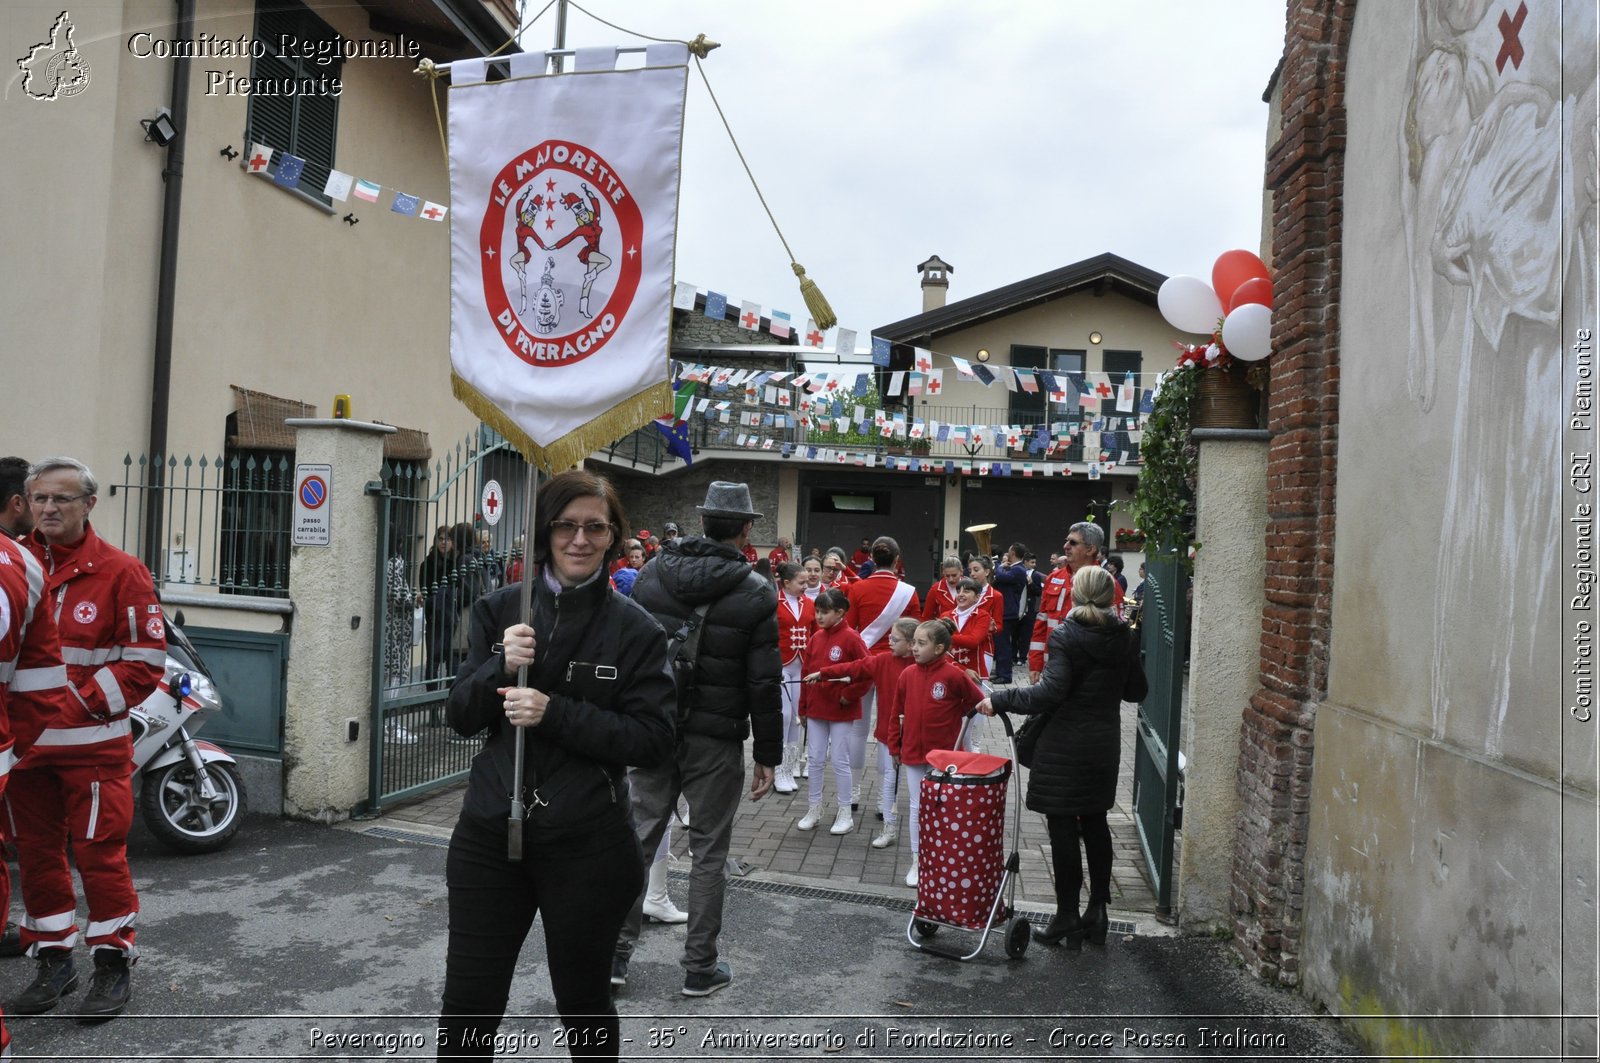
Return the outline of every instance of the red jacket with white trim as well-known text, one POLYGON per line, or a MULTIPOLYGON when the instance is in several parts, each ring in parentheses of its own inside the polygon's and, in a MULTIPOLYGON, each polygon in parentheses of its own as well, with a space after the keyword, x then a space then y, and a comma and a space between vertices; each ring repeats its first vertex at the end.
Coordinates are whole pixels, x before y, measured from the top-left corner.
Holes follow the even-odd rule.
POLYGON ((825 680, 843 678, 871 680, 877 693, 877 715, 873 736, 887 747, 892 724, 896 727, 900 712, 898 697, 898 682, 900 674, 915 661, 912 655, 898 656, 892 653, 870 654, 863 658, 821 668, 821 674, 825 680))
MULTIPOLYGON (((1071 587, 1074 570, 1069 566, 1060 566, 1047 575, 1030 641, 1028 660, 1028 671, 1042 674, 1047 656, 1050 635, 1073 608, 1071 587)), ((1124 591, 1113 580, 1113 611, 1119 617, 1123 614, 1124 591)))
POLYGON ((860 634, 872 653, 889 653, 888 633, 894 621, 902 616, 917 618, 920 614, 920 602, 916 591, 908 584, 904 584, 891 572, 878 572, 850 584, 846 592, 849 602, 846 621, 860 634), (902 586, 908 594, 899 609, 890 612, 889 607, 902 586), (882 628, 870 638, 868 628, 882 628))
POLYGON ((58 722, 72 700, 55 624, 45 593, 45 576, 39 562, 17 543, 0 537, 0 778, 24 755, 46 727, 58 722))
MULTIPOLYGON (((870 685, 870 681, 864 680, 850 683, 826 682, 802 685, 801 715, 809 719, 836 722, 858 720, 861 716, 860 699, 870 685)), ((810 636, 804 660, 803 675, 821 671, 826 667, 866 657, 869 652, 856 631, 845 621, 828 628, 817 628, 810 636)))
POLYGON ((975 604, 965 621, 960 618, 958 610, 953 610, 943 616, 957 627, 952 637, 949 655, 959 667, 977 672, 980 679, 986 679, 989 675, 988 658, 993 657, 993 633, 995 629, 992 613, 980 603, 975 604))
POLYGON ((155 691, 164 677, 166 656, 165 624, 150 572, 139 560, 103 541, 90 525, 81 541, 67 545, 50 545, 36 531, 22 541, 44 568, 47 605, 54 615, 73 696, 61 721, 45 730, 21 767, 27 768, 47 764, 119 764, 130 760, 132 748, 128 710, 155 691))
POLYGON ((815 605, 812 599, 802 594, 797 602, 786 594, 780 593, 776 613, 778 625, 778 643, 782 664, 787 666, 803 656, 810 635, 815 628, 815 605))
POLYGON ((931 586, 924 600, 921 616, 923 621, 939 618, 953 611, 957 607, 956 594, 947 581, 940 579, 931 586))
POLYGON ((952 748, 960 733, 962 721, 984 697, 982 690, 947 654, 928 664, 918 664, 901 672, 898 695, 901 717, 890 730, 887 748, 904 764, 918 767, 927 763, 927 755, 931 750, 952 748))

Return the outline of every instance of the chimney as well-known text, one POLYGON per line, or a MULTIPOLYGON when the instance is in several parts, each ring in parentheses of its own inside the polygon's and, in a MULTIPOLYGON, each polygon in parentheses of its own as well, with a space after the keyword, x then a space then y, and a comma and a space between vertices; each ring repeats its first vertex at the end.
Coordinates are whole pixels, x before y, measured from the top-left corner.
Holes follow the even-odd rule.
POLYGON ((948 275, 954 268, 933 254, 927 260, 916 267, 922 274, 923 313, 945 306, 948 288, 948 275))

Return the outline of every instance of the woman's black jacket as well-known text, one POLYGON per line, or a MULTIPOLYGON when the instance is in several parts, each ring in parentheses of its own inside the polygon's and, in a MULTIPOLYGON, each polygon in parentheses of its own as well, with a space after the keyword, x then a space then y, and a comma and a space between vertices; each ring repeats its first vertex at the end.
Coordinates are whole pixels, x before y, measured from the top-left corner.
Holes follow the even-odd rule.
POLYGON ((524 791, 527 836, 536 842, 628 821, 629 799, 624 777, 627 766, 654 766, 666 761, 675 746, 671 716, 676 690, 666 661, 665 636, 649 614, 611 588, 603 573, 584 586, 555 593, 538 571, 534 575, 532 623, 536 636, 535 662, 528 670, 528 685, 551 696, 544 717, 536 727, 515 728, 506 720, 500 688, 516 685, 516 674, 506 674, 504 657, 491 651, 506 629, 520 621, 518 585, 509 586, 482 597, 472 607, 468 656, 452 684, 448 705, 449 724, 465 737, 487 732, 487 741, 473 762, 462 816, 500 823, 508 817, 516 734, 525 739, 524 791))
POLYGON ((1085 626, 1068 617, 1051 634, 1045 671, 1035 686, 998 690, 990 697, 995 710, 1028 715, 1051 713, 1052 717, 1039 738, 1029 778, 1025 807, 1049 815, 1081 815, 1107 811, 1115 804, 1120 755, 1120 703, 1143 701, 1149 689, 1138 655, 1138 647, 1125 623, 1117 621, 1103 627, 1085 626))

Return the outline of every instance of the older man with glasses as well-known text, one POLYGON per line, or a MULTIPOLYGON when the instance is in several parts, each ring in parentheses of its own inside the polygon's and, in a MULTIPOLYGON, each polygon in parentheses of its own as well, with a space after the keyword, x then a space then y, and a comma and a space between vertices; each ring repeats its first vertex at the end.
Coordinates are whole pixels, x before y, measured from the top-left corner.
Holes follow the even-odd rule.
MULTIPOLYGON (((1071 592, 1073 574, 1080 568, 1099 565, 1103 558, 1105 532, 1099 525, 1091 521, 1072 524, 1063 545, 1064 564, 1051 572, 1046 578, 1029 646, 1028 669, 1030 682, 1035 681, 1044 669, 1050 634, 1073 607, 1071 592)), ((1120 588, 1115 588, 1113 607, 1117 615, 1121 615, 1123 594, 1120 588)))
POLYGON ((83 1021, 104 1021, 121 1013, 129 998, 139 903, 127 862, 126 841, 132 818, 132 742, 128 710, 148 697, 162 681, 166 657, 165 624, 149 570, 139 560, 101 540, 87 519, 97 502, 97 480, 86 466, 72 458, 47 458, 33 466, 27 482, 34 531, 22 541, 44 567, 44 593, 54 610, 69 681, 74 690, 67 714, 46 730, 12 773, 5 804, 16 830, 25 912, 21 941, 38 963, 36 978, 6 1009, 18 1014, 40 1014, 53 1008, 79 984, 71 954, 78 937, 75 896, 67 852, 70 843, 89 907, 85 939, 94 960, 94 975, 78 1014, 83 1021))

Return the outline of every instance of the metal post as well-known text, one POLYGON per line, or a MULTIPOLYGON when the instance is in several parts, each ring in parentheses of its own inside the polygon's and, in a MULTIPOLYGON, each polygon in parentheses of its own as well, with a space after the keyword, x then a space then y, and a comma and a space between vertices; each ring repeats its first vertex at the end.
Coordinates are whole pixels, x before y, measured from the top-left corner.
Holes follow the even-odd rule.
MULTIPOLYGON (((537 470, 534 464, 528 462, 525 489, 525 514, 523 530, 523 570, 519 596, 522 623, 531 626, 532 589, 534 576, 533 551, 535 523, 537 512, 537 470)), ((526 805, 522 798, 523 782, 525 767, 525 736, 521 729, 513 727, 515 741, 513 781, 508 822, 508 861, 521 862, 523 855, 523 829, 526 813, 526 805)), ((518 668, 517 687, 526 687, 528 679, 528 667, 523 665, 518 668)))

